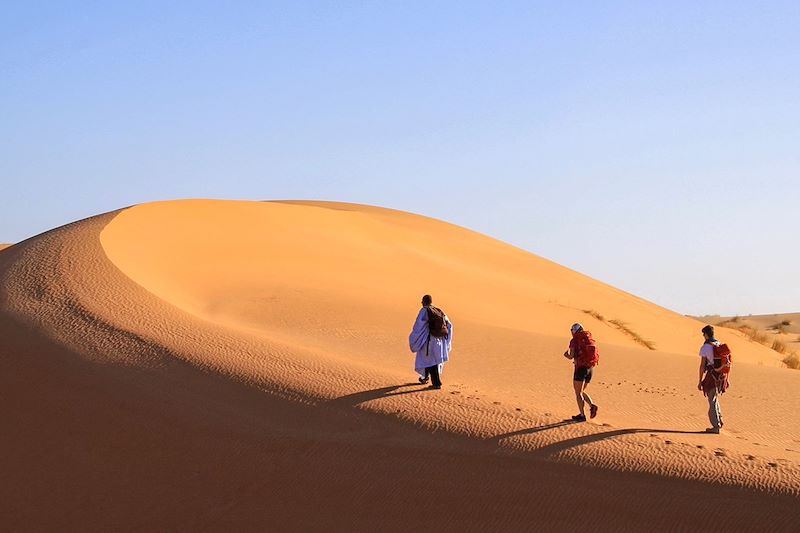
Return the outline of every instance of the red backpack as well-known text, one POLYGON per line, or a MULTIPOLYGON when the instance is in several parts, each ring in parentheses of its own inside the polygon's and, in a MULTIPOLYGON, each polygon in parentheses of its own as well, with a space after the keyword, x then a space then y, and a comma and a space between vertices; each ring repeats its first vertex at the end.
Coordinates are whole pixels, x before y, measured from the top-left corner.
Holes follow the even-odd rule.
POLYGON ((576 366, 583 367, 593 367, 598 365, 599 361, 599 351, 596 344, 590 332, 583 330, 575 334, 574 338, 576 341, 576 366))
POLYGON ((714 358, 713 369, 719 374, 729 374, 732 366, 732 355, 727 345, 725 344, 721 344, 717 345, 713 345, 714 358))

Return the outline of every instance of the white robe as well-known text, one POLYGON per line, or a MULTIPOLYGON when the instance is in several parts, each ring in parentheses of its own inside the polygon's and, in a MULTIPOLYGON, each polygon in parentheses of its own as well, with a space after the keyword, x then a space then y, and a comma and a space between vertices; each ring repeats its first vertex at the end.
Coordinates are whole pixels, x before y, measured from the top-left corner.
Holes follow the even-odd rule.
POLYGON ((427 310, 423 306, 418 314, 409 337, 410 350, 416 353, 415 364, 415 371, 423 377, 425 376, 425 368, 439 364, 440 375, 443 370, 443 364, 448 361, 450 351, 452 347, 453 327, 448 317, 444 316, 448 331, 447 337, 438 338, 431 336, 429 331, 427 310))

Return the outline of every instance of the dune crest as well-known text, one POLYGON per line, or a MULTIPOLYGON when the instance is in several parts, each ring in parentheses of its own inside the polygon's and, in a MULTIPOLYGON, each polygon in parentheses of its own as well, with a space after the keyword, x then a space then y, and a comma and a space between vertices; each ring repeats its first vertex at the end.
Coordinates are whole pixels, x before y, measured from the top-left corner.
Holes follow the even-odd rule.
POLYGON ((576 483, 591 489, 600 515, 597 530, 675 526, 674 516, 663 516, 665 500, 692 529, 759 526, 765 516, 748 505, 759 501, 775 530, 790 531, 796 522, 800 483, 798 422, 788 398, 797 390, 800 374, 771 367, 778 355, 727 330, 723 334, 738 356, 733 388, 723 399, 729 436, 702 435, 705 402, 695 390, 699 323, 486 236, 425 217, 374 207, 320 202, 246 202, 191 200, 141 205, 67 225, 18 244, 0 254, 0 333, 3 339, 0 385, 9 397, 1 412, 14 430, 3 438, 7 482, 0 495, 9 524, 47 529, 119 528, 119 516, 126 517, 122 529, 228 527, 298 529, 340 528, 405 530, 409 513, 438 513, 446 530, 487 527, 516 531, 534 522, 551 529, 570 529, 583 520, 570 512, 576 483), (406 339, 422 293, 430 291, 455 322, 455 348, 442 391, 423 391, 414 381, 406 339), (591 391, 603 408, 596 424, 568 424, 561 421, 574 411, 568 363, 561 357, 570 323, 581 320, 601 342, 601 365, 591 391), (732 503, 727 514, 714 515, 702 502, 711 490, 724 490, 732 503), (641 346, 609 320, 617 320, 656 345, 656 351, 641 346), (442 494, 441 500, 419 499, 420 490, 442 494), (51 514, 36 513, 43 504, 51 514))

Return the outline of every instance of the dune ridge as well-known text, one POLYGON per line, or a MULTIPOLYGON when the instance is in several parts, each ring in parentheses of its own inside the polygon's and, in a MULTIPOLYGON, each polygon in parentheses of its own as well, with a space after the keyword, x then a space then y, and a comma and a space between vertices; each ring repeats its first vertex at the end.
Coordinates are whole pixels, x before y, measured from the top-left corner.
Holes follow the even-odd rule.
POLYGON ((71 224, 20 243, 0 254, 0 332, 3 338, 3 385, 13 401, 2 409, 17 431, 4 439, 11 481, 2 493, 11 523, 103 528, 126 516, 123 528, 261 526, 268 522, 296 530, 329 526, 401 530, 414 508, 441 514, 445 529, 517 529, 532 521, 561 530, 581 522, 570 514, 574 482, 594 487, 598 505, 606 510, 598 529, 674 524, 673 517, 651 515, 666 502, 678 507, 690 526, 740 527, 769 518, 778 530, 790 530, 797 517, 798 473, 797 424, 784 394, 799 383, 792 373, 754 363, 773 361, 765 350, 731 333, 732 344, 742 353, 740 401, 726 402, 738 432, 725 437, 691 434, 702 426, 704 400, 690 397, 698 323, 472 231, 406 213, 348 204, 185 201, 142 205, 71 224), (456 322, 456 349, 440 395, 414 385, 404 344, 422 287, 429 287, 456 322), (563 358, 564 330, 575 319, 601 334, 604 353, 595 393, 609 407, 596 424, 562 424, 573 409, 563 358), (581 311, 587 307, 627 321, 657 344, 655 354, 581 311), (713 490, 743 504, 724 516, 710 515, 700 499, 713 490), (642 357, 657 357, 662 379, 655 380, 642 357), (420 490, 436 490, 443 501, 419 501, 420 490), (51 519, 34 511, 44 501, 58 511, 51 519), (485 302, 501 302, 507 314, 492 313, 485 302), (443 479, 424 471, 431 464, 439 465, 443 479), (525 505, 533 497, 543 505, 525 505))

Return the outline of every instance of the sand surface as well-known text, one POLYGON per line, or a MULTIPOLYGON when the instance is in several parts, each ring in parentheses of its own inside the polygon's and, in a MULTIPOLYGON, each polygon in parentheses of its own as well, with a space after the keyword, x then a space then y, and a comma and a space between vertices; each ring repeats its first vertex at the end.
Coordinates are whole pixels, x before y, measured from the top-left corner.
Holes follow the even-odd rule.
POLYGON ((145 204, 70 224, 17 244, 0 253, 0 390, 4 391, 3 473, 0 512, 6 529, 71 530, 433 530, 572 530, 591 521, 591 529, 753 530, 769 522, 772 531, 794 531, 800 515, 800 420, 794 407, 800 372, 780 368, 780 355, 733 330, 720 328, 718 336, 732 347, 736 359, 731 390, 722 397, 727 433, 719 436, 697 433, 707 426, 706 401, 695 388, 702 324, 486 236, 422 216, 366 206, 312 202, 245 202, 197 200, 145 204), (407 337, 423 293, 429 292, 455 323, 454 348, 440 392, 417 385, 407 337), (582 425, 562 422, 575 412, 570 365, 562 356, 570 324, 581 321, 600 342, 601 361, 589 390, 601 408, 599 418, 582 425))

